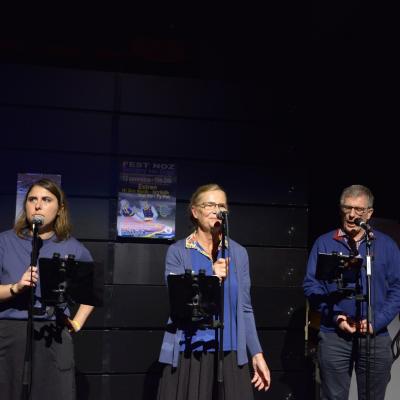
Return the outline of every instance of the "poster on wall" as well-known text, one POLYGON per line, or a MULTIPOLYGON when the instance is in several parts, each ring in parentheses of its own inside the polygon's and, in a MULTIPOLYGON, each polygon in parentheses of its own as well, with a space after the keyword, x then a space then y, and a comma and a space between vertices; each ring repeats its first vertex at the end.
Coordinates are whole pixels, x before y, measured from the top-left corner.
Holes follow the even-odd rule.
POLYGON ((173 163, 153 161, 123 161, 121 165, 119 180, 118 206, 117 225, 117 236, 124 238, 138 238, 161 239, 173 240, 175 236, 176 192, 176 165, 173 163))
POLYGON ((55 174, 31 173, 18 173, 17 178, 16 208, 15 219, 17 219, 19 215, 23 208, 23 204, 27 190, 34 182, 43 178, 51 179, 55 182, 61 187, 61 175, 55 174))

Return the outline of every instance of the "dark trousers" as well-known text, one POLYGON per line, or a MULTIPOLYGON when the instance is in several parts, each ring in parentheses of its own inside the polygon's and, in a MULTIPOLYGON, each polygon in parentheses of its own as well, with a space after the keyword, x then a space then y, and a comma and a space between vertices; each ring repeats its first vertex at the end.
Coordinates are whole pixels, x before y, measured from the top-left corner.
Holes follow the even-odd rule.
MULTIPOLYGON (((358 394, 358 400, 366 400, 366 339, 357 335, 352 335, 321 332, 319 334, 318 356, 321 378, 321 400, 348 400, 351 379, 353 368, 356 374, 358 394)), ((370 378, 369 391, 371 400, 384 400, 386 388, 390 380, 390 374, 393 361, 393 356, 391 350, 391 337, 387 335, 385 336, 370 337, 370 378)))
MULTIPOLYGON (((75 400, 75 377, 73 345, 71 336, 67 329, 57 326, 53 321, 34 321, 32 368, 32 381, 31 400, 75 400)), ((22 383, 26 340, 26 328, 27 322, 22 320, 0 320, 0 400, 21 400, 22 383)))

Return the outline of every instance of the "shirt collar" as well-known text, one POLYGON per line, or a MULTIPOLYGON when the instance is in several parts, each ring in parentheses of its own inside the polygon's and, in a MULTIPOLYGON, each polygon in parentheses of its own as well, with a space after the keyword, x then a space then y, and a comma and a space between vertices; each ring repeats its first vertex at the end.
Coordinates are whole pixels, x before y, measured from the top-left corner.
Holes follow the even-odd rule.
MULTIPOLYGON (((334 235, 334 239, 339 240, 345 240, 347 243, 348 238, 349 238, 348 234, 340 228, 339 228, 335 231, 334 235)), ((359 244, 364 241, 365 237, 365 233, 361 238, 362 239, 357 240, 356 243, 359 244)))
MULTIPOLYGON (((185 243, 185 248, 191 249, 195 249, 205 255, 205 256, 209 257, 209 255, 204 251, 196 240, 196 237, 195 232, 193 232, 186 238, 185 243)), ((225 247, 228 248, 228 241, 226 237, 225 238, 225 247)), ((220 242, 218 246, 218 250, 220 250, 222 246, 221 245, 222 243, 220 242)))

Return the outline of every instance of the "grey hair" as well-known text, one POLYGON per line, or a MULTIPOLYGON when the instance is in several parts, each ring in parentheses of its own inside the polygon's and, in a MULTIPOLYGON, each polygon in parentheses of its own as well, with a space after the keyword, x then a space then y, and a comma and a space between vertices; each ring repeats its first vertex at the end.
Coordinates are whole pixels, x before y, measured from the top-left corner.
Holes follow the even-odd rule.
POLYGON ((362 185, 352 185, 350 186, 345 188, 342 192, 340 198, 340 205, 344 205, 344 200, 349 197, 353 197, 351 198, 362 196, 366 196, 368 201, 368 207, 371 208, 373 207, 374 199, 374 197, 370 189, 362 185))

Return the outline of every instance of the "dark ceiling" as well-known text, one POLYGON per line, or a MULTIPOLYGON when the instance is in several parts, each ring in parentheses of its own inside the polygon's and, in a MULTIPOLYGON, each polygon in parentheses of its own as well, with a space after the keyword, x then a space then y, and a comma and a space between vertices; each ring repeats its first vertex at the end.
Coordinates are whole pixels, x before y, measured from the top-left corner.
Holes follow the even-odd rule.
MULTIPOLYGON (((272 94, 273 116, 276 125, 285 124, 287 133, 297 136, 319 135, 323 145, 335 154, 343 139, 347 146, 369 149, 370 141, 366 139, 367 134, 380 135, 393 129, 397 92, 395 85, 397 49, 394 31, 394 14, 382 6, 365 4, 358 0, 327 2, 312 0, 305 2, 290 0, 283 2, 261 2, 257 5, 245 4, 234 5, 195 3, 183 6, 173 2, 151 3, 144 8, 132 3, 129 10, 123 10, 115 4, 112 8, 80 9, 58 9, 53 13, 27 10, 12 18, 3 12, 3 21, 11 27, 0 41, 0 61, 126 72, 243 81, 263 87, 272 94)), ((306 148, 310 142, 304 141, 306 148)))
POLYGON ((264 77, 269 80, 276 79, 282 83, 295 78, 299 74, 307 73, 317 66, 313 62, 324 63, 334 52, 338 57, 335 62, 340 65, 339 58, 351 56, 355 49, 363 45, 366 27, 364 21, 363 10, 358 1, 352 0, 331 5, 315 0, 307 3, 290 0, 285 2, 263 2, 259 5, 243 4, 235 7, 232 3, 225 9, 223 5, 179 7, 170 2, 162 8, 156 2, 146 9, 121 10, 116 6, 111 9, 96 9, 87 14, 80 10, 58 11, 57 15, 41 16, 37 9, 31 17, 28 11, 11 20, 12 30, 1 41, 1 58, 7 60, 122 71, 239 79, 264 77))

